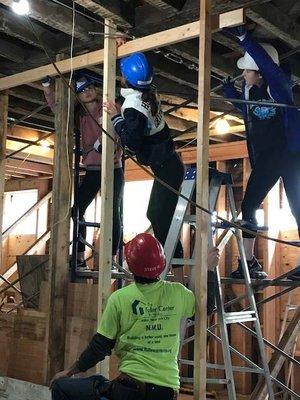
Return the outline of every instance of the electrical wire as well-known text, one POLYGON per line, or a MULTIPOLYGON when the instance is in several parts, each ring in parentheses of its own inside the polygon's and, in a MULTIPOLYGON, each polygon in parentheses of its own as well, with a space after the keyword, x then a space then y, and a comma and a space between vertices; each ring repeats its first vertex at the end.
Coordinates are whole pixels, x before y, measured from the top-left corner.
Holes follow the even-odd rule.
MULTIPOLYGON (((209 215, 213 215, 213 212, 200 205, 194 201, 185 196, 181 193, 175 189, 163 180, 158 177, 147 168, 136 160, 112 135, 103 128, 86 107, 81 101, 73 89, 66 80, 54 61, 52 59, 47 50, 40 39, 34 28, 32 24, 31 24, 33 32, 37 39, 40 43, 46 55, 50 62, 53 66, 62 80, 73 92, 76 98, 81 105, 85 111, 93 120, 98 126, 104 134, 110 138, 114 143, 122 149, 127 156, 129 158, 147 174, 159 183, 177 196, 182 198, 192 205, 197 209, 209 215)), ((238 229, 246 233, 268 240, 278 243, 288 245, 294 247, 300 247, 299 244, 293 241, 287 241, 280 239, 268 236, 259 232, 253 231, 242 226, 239 223, 230 221, 218 215, 214 216, 220 221, 225 223, 232 228, 238 229)))

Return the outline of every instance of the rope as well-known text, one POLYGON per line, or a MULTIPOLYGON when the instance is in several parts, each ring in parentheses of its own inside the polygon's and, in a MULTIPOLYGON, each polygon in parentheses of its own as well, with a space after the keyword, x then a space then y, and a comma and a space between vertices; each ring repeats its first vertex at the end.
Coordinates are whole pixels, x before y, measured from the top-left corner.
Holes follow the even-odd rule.
MULTIPOLYGON (((81 102, 78 96, 73 88, 64 77, 54 61, 52 59, 50 55, 40 39, 38 34, 35 29, 28 17, 27 17, 34 35, 35 35, 50 62, 53 66, 57 73, 64 83, 66 85, 73 91, 75 97, 81 105, 85 111, 92 119, 106 136, 110 138, 117 146, 122 149, 125 155, 129 158, 140 168, 153 179, 169 190, 177 196, 182 198, 192 205, 197 209, 209 215, 213 214, 211 211, 191 200, 182 194, 167 183, 161 179, 155 176, 155 174, 150 171, 144 166, 137 161, 112 135, 105 130, 93 116, 86 107, 84 103, 81 102)), ((232 228, 239 229, 243 232, 268 240, 272 241, 276 243, 287 245, 294 247, 300 247, 297 243, 291 241, 287 241, 280 239, 268 236, 263 234, 246 228, 237 223, 228 220, 218 215, 215 217, 220 221, 221 221, 227 224, 232 228)), ((220 85, 213 89, 213 91, 217 91, 220 85)), ((238 79, 239 77, 234 78, 238 79)))

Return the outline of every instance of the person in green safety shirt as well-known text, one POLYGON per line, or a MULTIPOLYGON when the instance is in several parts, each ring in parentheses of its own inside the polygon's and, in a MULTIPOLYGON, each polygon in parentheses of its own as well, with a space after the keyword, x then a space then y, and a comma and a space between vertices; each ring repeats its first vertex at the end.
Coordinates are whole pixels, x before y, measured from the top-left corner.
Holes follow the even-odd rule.
MULTIPOLYGON (((125 256, 128 266, 134 277, 134 283, 114 292, 109 298, 97 331, 89 344, 72 367, 55 375, 51 383, 52 395, 52 400, 93 400, 97 399, 126 400, 176 400, 179 387, 179 373, 177 359, 180 341, 180 325, 182 318, 194 316, 195 306, 195 298, 193 293, 180 283, 167 282, 159 278, 165 267, 165 257, 163 249, 159 241, 150 234, 143 233, 138 235, 125 246, 125 256), (113 349, 119 360, 119 368, 120 374, 115 380, 111 381, 100 375, 96 375, 86 378, 69 378, 75 374, 86 371, 111 353, 113 349)), ((214 273, 209 271, 208 304, 208 313, 212 311, 214 303, 214 279, 209 275, 214 273)), ((208 267, 210 271, 219 263, 219 252, 217 248, 212 248, 208 254, 208 267)))

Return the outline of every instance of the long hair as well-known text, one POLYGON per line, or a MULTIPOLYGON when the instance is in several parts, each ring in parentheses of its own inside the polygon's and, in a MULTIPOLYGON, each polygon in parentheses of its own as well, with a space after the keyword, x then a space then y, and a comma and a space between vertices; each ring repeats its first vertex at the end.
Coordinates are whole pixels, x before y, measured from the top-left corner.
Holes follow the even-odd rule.
POLYGON ((159 109, 159 104, 156 93, 155 88, 151 87, 148 89, 146 89, 142 91, 142 101, 148 103, 149 103, 151 112, 152 117, 156 116, 159 109))

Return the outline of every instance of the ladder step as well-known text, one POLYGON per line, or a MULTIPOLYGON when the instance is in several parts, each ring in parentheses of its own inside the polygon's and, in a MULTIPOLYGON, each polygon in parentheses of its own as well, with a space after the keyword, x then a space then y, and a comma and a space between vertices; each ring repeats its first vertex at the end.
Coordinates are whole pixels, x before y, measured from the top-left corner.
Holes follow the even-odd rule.
POLYGON ((190 215, 185 215, 184 219, 184 223, 185 222, 193 224, 196 223, 196 215, 192 215, 192 214, 190 215))
POLYGON ((174 258, 173 257, 171 264, 172 265, 188 265, 192 266, 195 265, 195 260, 193 259, 174 258))
POLYGON ((89 227, 93 227, 100 228, 100 223, 95 222, 79 221, 79 225, 89 227))
POLYGON ((234 323, 243 322, 255 321, 256 319, 255 311, 241 311, 239 312, 234 312, 224 313, 224 319, 226 324, 230 324, 234 323))

